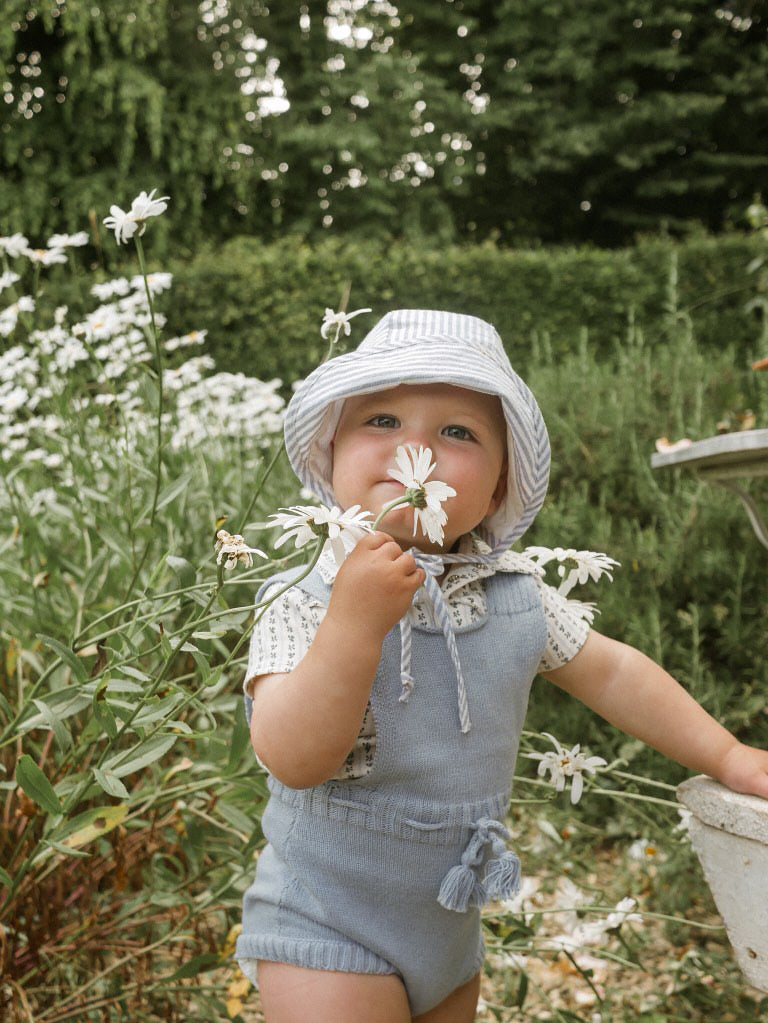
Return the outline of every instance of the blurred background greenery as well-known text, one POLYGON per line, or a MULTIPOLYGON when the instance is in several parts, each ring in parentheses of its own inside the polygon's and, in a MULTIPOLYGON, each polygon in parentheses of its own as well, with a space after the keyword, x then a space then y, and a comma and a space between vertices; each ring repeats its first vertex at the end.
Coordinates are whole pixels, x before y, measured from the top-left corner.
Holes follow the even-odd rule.
POLYGON ((64 0, 4 0, 0 22, 4 102, 0 104, 0 223, 33 236, 82 228, 84 211, 94 210, 94 234, 106 206, 154 186, 175 200, 166 222, 158 228, 154 252, 164 256, 246 233, 267 240, 286 236, 427 240, 432 243, 497 241, 505 246, 557 243, 627 244, 641 234, 714 232, 745 227, 745 209, 764 186, 768 144, 765 131, 766 11, 759 0, 612 3, 608 0, 436 0, 430 3, 347 0, 271 4, 258 0, 64 0))

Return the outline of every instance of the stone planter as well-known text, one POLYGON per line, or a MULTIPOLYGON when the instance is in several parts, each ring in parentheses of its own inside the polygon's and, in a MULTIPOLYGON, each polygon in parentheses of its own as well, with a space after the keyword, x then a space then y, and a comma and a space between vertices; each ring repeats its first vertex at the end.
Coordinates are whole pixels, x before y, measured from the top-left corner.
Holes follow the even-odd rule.
POLYGON ((739 966, 750 984, 763 991, 768 991, 768 800, 736 793, 705 776, 697 776, 682 783, 677 790, 678 799, 692 814, 690 825, 691 840, 724 923, 739 966))

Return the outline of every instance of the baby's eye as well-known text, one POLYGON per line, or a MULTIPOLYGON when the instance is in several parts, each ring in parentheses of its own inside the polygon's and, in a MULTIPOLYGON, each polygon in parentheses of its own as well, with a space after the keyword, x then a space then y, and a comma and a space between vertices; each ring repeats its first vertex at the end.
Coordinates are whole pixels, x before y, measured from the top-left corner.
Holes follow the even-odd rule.
POLYGON ((455 425, 451 425, 443 429, 443 434, 453 439, 464 440, 473 440, 473 435, 469 430, 461 426, 455 425))
POLYGON ((396 417, 386 414, 378 414, 368 419, 368 424, 379 428, 392 429, 397 428, 399 423, 396 417))

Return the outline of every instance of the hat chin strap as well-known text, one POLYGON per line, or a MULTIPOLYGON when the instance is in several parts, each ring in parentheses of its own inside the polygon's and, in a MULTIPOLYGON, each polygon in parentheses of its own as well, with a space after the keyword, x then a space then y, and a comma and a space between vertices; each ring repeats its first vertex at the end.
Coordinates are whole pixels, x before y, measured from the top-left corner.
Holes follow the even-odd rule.
MULTIPOLYGON (((427 554, 412 547, 410 551, 417 565, 425 570, 426 578, 424 586, 431 603, 436 620, 444 636, 457 678, 457 698, 460 727, 463 734, 469 733, 471 726, 465 682, 458 652, 454 627, 438 579, 444 573, 446 562, 493 564, 503 553, 505 546, 494 548, 488 555, 478 554, 463 555, 448 553, 443 555, 427 554)), ((412 673, 412 626, 410 617, 407 613, 400 621, 401 649, 401 687, 400 702, 407 703, 415 685, 412 673)))

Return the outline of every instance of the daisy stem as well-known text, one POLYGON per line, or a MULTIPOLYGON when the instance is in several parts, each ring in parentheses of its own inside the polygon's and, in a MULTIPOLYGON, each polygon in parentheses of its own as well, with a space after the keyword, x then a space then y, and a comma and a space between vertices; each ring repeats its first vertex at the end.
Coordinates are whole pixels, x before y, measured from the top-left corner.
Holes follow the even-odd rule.
POLYGON ((400 506, 412 504, 409 496, 405 495, 385 505, 380 511, 372 525, 372 530, 376 530, 384 517, 395 508, 400 506))
POLYGON ((134 238, 140 270, 144 281, 145 290, 149 309, 155 366, 158 384, 157 439, 157 461, 155 487, 150 515, 150 525, 154 524, 161 482, 162 468, 162 453, 163 445, 162 422, 164 410, 164 394, 162 364, 158 332, 155 317, 154 307, 146 267, 142 243, 138 233, 134 238))
POLYGON ((240 527, 240 533, 244 530, 257 499, 266 481, 273 469, 279 458, 285 450, 285 441, 283 437, 277 447, 270 461, 266 467, 259 482, 255 488, 250 501, 243 515, 240 527))

